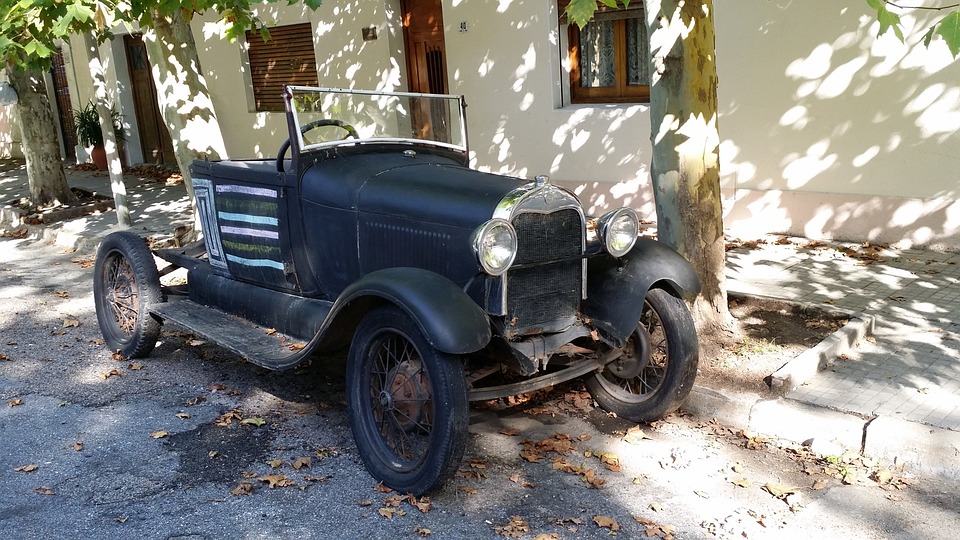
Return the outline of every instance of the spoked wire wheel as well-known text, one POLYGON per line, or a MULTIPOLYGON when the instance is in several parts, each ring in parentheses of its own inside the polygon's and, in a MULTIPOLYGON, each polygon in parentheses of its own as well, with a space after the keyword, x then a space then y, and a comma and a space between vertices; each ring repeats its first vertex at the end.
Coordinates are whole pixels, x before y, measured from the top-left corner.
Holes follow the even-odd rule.
POLYGON ((585 380, 588 390, 603 408, 627 419, 638 422, 652 421, 678 408, 692 388, 696 373, 699 351, 695 327, 686 305, 682 300, 661 289, 650 289, 644 301, 644 307, 636 329, 629 339, 622 356, 585 380))
POLYGON ((118 232, 106 236, 99 249, 94 269, 94 294, 97 317, 106 345, 113 351, 119 351, 124 357, 133 358, 146 356, 154 348, 160 332, 160 322, 149 314, 147 306, 164 301, 157 269, 151 253, 142 238, 130 232, 118 232))
POLYGON ((406 314, 397 308, 391 306, 374 309, 363 320, 357 330, 350 351, 347 376, 348 402, 351 425, 360 454, 367 468, 375 478, 398 491, 419 494, 436 487, 450 477, 459 466, 467 439, 468 408, 466 385, 459 358, 433 349, 406 314))

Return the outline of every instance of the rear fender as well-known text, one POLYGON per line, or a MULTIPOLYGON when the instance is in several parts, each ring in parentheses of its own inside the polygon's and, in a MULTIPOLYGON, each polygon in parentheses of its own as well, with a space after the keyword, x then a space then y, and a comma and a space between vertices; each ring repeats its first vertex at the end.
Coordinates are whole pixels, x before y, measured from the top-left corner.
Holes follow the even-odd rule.
POLYGON ((439 351, 450 354, 468 354, 484 348, 490 341, 492 333, 488 316, 466 293, 445 277, 430 271, 418 268, 402 267, 378 270, 365 275, 345 289, 335 303, 331 315, 333 327, 340 327, 333 334, 340 334, 356 324, 366 311, 378 303, 389 302, 395 304, 410 316, 430 344, 439 351))
POLYGON ((616 340, 618 345, 622 344, 636 328, 643 309, 643 303, 647 292, 655 284, 670 291, 677 296, 689 298, 699 293, 701 288, 698 276, 686 259, 669 247, 652 239, 640 238, 628 254, 618 259, 608 255, 591 258, 588 263, 587 299, 582 303, 582 312, 608 335, 616 340))

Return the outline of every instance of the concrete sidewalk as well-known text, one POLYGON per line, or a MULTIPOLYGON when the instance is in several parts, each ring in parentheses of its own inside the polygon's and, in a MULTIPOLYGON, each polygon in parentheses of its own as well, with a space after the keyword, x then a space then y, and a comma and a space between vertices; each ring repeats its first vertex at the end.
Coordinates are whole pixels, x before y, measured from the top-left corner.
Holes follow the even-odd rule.
MULTIPOLYGON (((818 244, 799 238, 786 243, 751 244, 728 251, 728 289, 732 292, 770 297, 852 312, 855 329, 846 328, 811 351, 821 356, 796 371, 810 370, 808 375, 785 387, 783 397, 747 395, 733 396, 697 386, 685 406, 700 416, 721 418, 726 423, 797 442, 810 441, 824 454, 851 449, 903 463, 923 473, 960 479, 960 289, 960 254, 913 250, 880 249, 849 244, 818 244), (874 329, 873 338, 861 338, 867 329, 874 329)), ((125 179, 135 233, 163 240, 171 238, 177 226, 190 224, 190 209, 185 187, 127 175, 125 179)), ((117 229, 115 212, 107 212, 40 227, 28 226, 31 236, 82 251, 93 250, 105 235, 117 229)), ((26 173, 21 162, 0 161, 0 207, 26 194, 26 173)), ((107 173, 68 171, 68 184, 111 196, 107 173)), ((809 363, 810 358, 799 358, 790 364, 809 363)), ((0 221, 0 231, 11 225, 0 221)))
MULTIPOLYGON (((124 179, 132 222, 131 230, 143 236, 162 241, 171 239, 176 228, 191 224, 190 202, 183 183, 168 183, 162 180, 127 174, 124 179)), ((118 229, 116 212, 108 211, 77 218, 61 221, 44 226, 27 226, 31 237, 49 240, 62 247, 85 251, 94 250, 104 236, 118 229)), ((0 160, 0 230, 10 227, 16 223, 10 203, 28 194, 26 170, 22 160, 0 160)), ((112 198, 109 175, 105 172, 68 170, 66 172, 68 185, 73 188, 79 188, 112 198)))
POLYGON ((727 253, 728 289, 740 293, 772 297, 850 311, 874 320, 873 338, 862 339, 809 379, 786 392, 782 399, 756 403, 750 410, 750 427, 798 441, 828 438, 859 449, 866 455, 904 462, 923 473, 960 479, 960 281, 960 254, 836 243, 826 244, 794 238, 785 244, 774 242, 733 249, 727 253))

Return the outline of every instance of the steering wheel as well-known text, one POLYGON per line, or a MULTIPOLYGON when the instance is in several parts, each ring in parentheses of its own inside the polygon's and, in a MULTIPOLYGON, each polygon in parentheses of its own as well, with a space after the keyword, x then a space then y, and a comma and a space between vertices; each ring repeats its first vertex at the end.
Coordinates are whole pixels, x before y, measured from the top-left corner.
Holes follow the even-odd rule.
MULTIPOLYGON (((337 119, 320 119, 307 123, 300 127, 300 133, 304 134, 318 127, 333 126, 338 127, 346 131, 347 135, 343 139, 349 138, 360 139, 359 134, 353 126, 337 119)), ((289 137, 281 145, 278 151, 276 162, 277 172, 284 172, 284 167, 283 165, 284 157, 291 145, 289 137)))

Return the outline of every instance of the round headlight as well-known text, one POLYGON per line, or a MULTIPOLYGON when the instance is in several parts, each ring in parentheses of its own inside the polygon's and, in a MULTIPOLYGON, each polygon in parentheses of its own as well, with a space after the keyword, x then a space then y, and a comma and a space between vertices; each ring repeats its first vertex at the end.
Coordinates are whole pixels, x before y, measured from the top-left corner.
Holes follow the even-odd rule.
POLYGON ((517 238, 515 230, 508 221, 501 219, 492 219, 479 227, 474 233, 473 239, 475 251, 479 262, 484 271, 493 276, 498 276, 504 273, 513 262, 517 251, 517 238))
POLYGON ((616 257, 621 257, 630 251, 634 245, 639 233, 639 220, 635 212, 628 208, 620 208, 601 217, 599 221, 599 225, 602 241, 607 252, 616 257))

